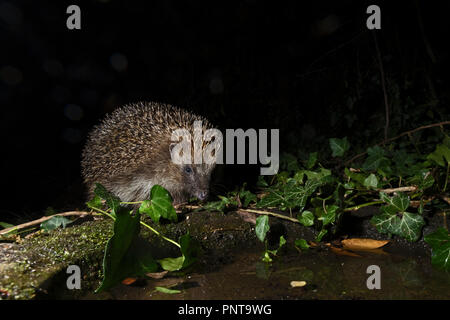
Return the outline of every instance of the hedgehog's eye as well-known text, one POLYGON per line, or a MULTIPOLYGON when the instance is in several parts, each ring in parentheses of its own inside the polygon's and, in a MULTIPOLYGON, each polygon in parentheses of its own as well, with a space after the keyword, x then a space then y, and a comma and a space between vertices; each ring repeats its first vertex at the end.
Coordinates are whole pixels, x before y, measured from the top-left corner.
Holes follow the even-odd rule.
POLYGON ((193 172, 191 167, 185 167, 185 171, 187 174, 191 174, 193 172))

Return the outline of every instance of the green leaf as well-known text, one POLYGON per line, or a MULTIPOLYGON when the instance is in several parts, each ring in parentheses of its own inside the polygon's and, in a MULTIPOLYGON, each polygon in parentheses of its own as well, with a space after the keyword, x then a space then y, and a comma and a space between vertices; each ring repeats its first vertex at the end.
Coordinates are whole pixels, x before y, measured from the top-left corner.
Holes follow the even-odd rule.
POLYGON ((177 271, 181 269, 184 263, 185 259, 184 255, 179 257, 175 258, 166 258, 158 260, 158 262, 164 270, 169 271, 177 271))
POLYGON ((391 199, 386 193, 382 192, 380 192, 379 195, 380 195, 380 199, 386 203, 389 204, 391 203, 391 199))
POLYGON ((161 216, 159 212, 159 211, 153 209, 152 206, 151 201, 149 200, 144 200, 137 211, 141 214, 147 214, 154 222, 159 223, 159 220, 161 216))
POLYGON ((391 204, 400 212, 402 212, 406 210, 409 206, 410 202, 409 198, 406 194, 402 193, 398 193, 398 194, 394 196, 391 200, 391 204))
POLYGON ((402 193, 399 193, 393 197, 389 197, 386 193, 382 192, 380 192, 380 196, 381 200, 385 202, 393 208, 389 208, 389 211, 394 213, 399 212, 404 212, 409 206, 410 202, 409 198, 406 194, 402 193))
POLYGON ((315 165, 317 162, 318 157, 318 153, 316 152, 312 152, 314 153, 310 153, 309 156, 308 160, 306 164, 306 168, 308 169, 312 169, 315 165))
POLYGON ((257 202, 257 196, 251 192, 247 190, 241 190, 239 194, 240 199, 243 200, 242 206, 243 205, 244 207, 248 207, 248 205, 252 202, 257 202))
POLYGON ((323 181, 316 179, 311 180, 307 180, 304 186, 300 186, 297 182, 286 186, 285 191, 285 202, 287 207, 290 208, 299 207, 301 212, 305 206, 308 198, 315 192, 317 188, 323 184, 323 181))
POLYGON ((386 211, 386 206, 379 209, 383 212, 382 213, 374 216, 373 217, 370 221, 376 228, 380 233, 397 234, 399 233, 400 222, 400 218, 394 213, 393 213, 386 211))
POLYGON ((41 223, 40 228, 43 230, 48 231, 53 230, 61 226, 65 229, 66 225, 72 223, 72 221, 62 216, 53 216, 53 217, 41 223))
POLYGON ((434 232, 424 237, 424 239, 432 248, 432 264, 447 271, 450 271, 450 236, 449 232, 445 229, 441 227, 434 232))
POLYGON ((297 239, 295 242, 295 246, 296 246, 303 250, 308 250, 309 248, 310 247, 305 239, 297 239))
POLYGON ((130 276, 128 268, 126 266, 130 259, 124 259, 132 242, 138 235, 140 223, 140 215, 136 214, 134 217, 130 215, 130 210, 120 206, 116 208, 116 218, 114 222, 114 233, 107 243, 106 246, 103 263, 103 280, 100 286, 95 292, 100 292, 109 289, 121 281, 128 276, 130 276))
POLYGON ((89 208, 101 208, 102 206, 102 198, 100 196, 96 195, 95 195, 93 199, 92 199, 86 203, 89 208))
POLYGON ((313 225, 314 223, 314 215, 312 212, 305 210, 300 216, 300 213, 297 217, 300 223, 305 226, 308 227, 313 225))
POLYGON ((260 200, 257 204, 257 207, 266 207, 264 208, 272 207, 276 207, 281 206, 286 204, 286 200, 283 192, 279 190, 271 190, 271 192, 260 200))
POLYGON ((368 187, 369 188, 377 188, 378 184, 378 180, 376 176, 372 172, 364 181, 364 186, 368 187))
POLYGON ((269 186, 264 177, 266 176, 258 176, 258 180, 257 181, 256 186, 260 188, 265 188, 269 186))
POLYGON ((289 172, 294 172, 299 170, 300 168, 299 169, 297 158, 291 154, 287 153, 283 153, 280 157, 280 168, 289 172))
POLYGON ((385 153, 383 149, 378 146, 376 146, 372 148, 369 147, 367 150, 368 156, 362 167, 363 169, 364 170, 369 171, 376 170, 383 167, 388 165, 389 164, 389 160, 384 156, 385 153))
POLYGON ((350 147, 350 145, 347 139, 347 137, 342 138, 344 139, 333 138, 329 139, 330 148, 331 148, 333 157, 342 157, 345 153, 350 147))
POLYGON ((421 171, 420 178, 421 178, 419 181, 419 187, 422 191, 423 190, 430 188, 433 185, 435 181, 433 177, 430 172, 430 171, 422 172, 421 171))
POLYGON ((266 250, 263 255, 262 261, 266 262, 267 263, 271 262, 273 261, 271 257, 270 258, 270 254, 269 251, 266 250))
MULTIPOLYGON (((120 199, 107 190, 104 186, 96 182, 96 186, 94 190, 94 194, 104 200, 105 200, 108 207, 112 209, 112 215, 115 216, 115 212, 120 206, 120 199)), ((96 204, 97 202, 98 204, 98 199, 94 199, 96 204)))
POLYGON ((316 241, 320 242, 325 235, 328 231, 329 230, 323 229, 322 229, 316 237, 316 241))
POLYGON ((422 227, 426 224, 422 216, 418 214, 406 212, 402 212, 401 219, 396 213, 397 209, 393 206, 385 206, 380 208, 382 213, 374 216, 371 220, 371 222, 377 229, 381 233, 395 234, 404 238, 411 242, 416 241, 420 238, 422 227))
POLYGON ((168 288, 156 286, 155 289, 160 292, 168 294, 177 294, 182 292, 179 290, 168 289, 168 288))
POLYGON ((177 271, 181 269, 186 268, 192 264, 196 261, 200 253, 200 245, 188 234, 184 234, 186 235, 181 236, 179 240, 181 247, 182 256, 175 258, 166 258, 158 260, 158 261, 163 269, 169 271, 177 271))
POLYGON ((435 151, 427 156, 427 159, 431 160, 438 164, 438 165, 443 167, 447 166, 450 161, 450 148, 443 144, 441 144, 436 147, 435 151))
POLYGON ((279 246, 277 251, 283 246, 286 244, 286 240, 285 240, 284 236, 280 236, 279 242, 279 246))
POLYGON ((139 209, 139 213, 144 213, 150 216, 153 221, 157 223, 159 222, 160 216, 173 222, 177 222, 177 215, 175 210, 172 204, 172 199, 168 191, 162 187, 158 185, 154 185, 151 190, 150 200, 143 201, 139 209))
POLYGON ((14 225, 4 222, 0 222, 0 226, 4 229, 10 228, 15 226, 14 225))
POLYGON ((226 203, 224 201, 220 200, 221 201, 213 201, 209 202, 202 207, 202 209, 209 211, 216 211, 223 212, 226 207, 226 203))
POLYGON ((328 205, 324 208, 326 208, 326 213, 323 213, 325 214, 317 219, 323 221, 323 226, 325 226, 329 224, 334 222, 336 218, 336 213, 339 208, 338 206, 334 205, 328 206, 328 205))
POLYGON ((404 212, 399 226, 399 235, 411 242, 417 241, 420 238, 422 227, 426 224, 422 216, 414 213, 404 212))
POLYGON ((424 239, 432 248, 438 248, 450 241, 450 234, 445 228, 441 227, 436 230, 436 231, 425 236, 424 239))
POLYGON ((258 238, 261 242, 264 242, 264 240, 268 231, 269 231, 269 217, 266 215, 260 215, 256 220, 256 222, 255 231, 258 238))
POLYGON ((306 176, 307 176, 308 180, 314 180, 314 179, 323 181, 323 179, 329 176, 331 176, 331 170, 323 168, 321 168, 317 171, 313 171, 307 170, 303 171, 306 176))
POLYGON ((191 237, 189 233, 187 233, 179 238, 179 242, 181 246, 181 251, 184 258, 183 265, 182 263, 182 268, 186 268, 193 264, 198 258, 200 254, 200 246, 198 242, 194 239, 191 237))

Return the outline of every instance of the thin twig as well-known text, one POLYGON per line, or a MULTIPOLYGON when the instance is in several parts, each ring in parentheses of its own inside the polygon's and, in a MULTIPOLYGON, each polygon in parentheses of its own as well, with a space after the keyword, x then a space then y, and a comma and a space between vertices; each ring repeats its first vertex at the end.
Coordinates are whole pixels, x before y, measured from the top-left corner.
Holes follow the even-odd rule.
POLYGON ((378 44, 378 43, 375 32, 372 32, 374 39, 377 55, 380 71, 381 82, 383 91, 385 107, 385 121, 384 136, 384 140, 387 140, 389 124, 389 111, 390 113, 389 107, 387 93, 385 82, 385 77, 382 59, 378 44))
MULTIPOLYGON (((383 145, 387 143, 395 140, 409 134, 414 133, 421 130, 429 128, 436 127, 440 126, 441 127, 445 125, 450 125, 450 121, 444 121, 442 122, 436 123, 419 127, 415 129, 404 132, 399 135, 395 137, 385 140, 375 145, 378 146, 383 145)), ((350 163, 351 163, 355 160, 367 154, 367 152, 363 152, 353 157, 345 162, 344 165, 345 166, 350 163)))
POLYGON ((35 220, 15 226, 6 229, 0 230, 0 235, 5 234, 6 234, 13 231, 23 229, 32 226, 37 225, 50 219, 55 216, 80 216, 82 217, 90 214, 89 212, 81 211, 70 211, 68 212, 60 213, 49 216, 45 216, 39 219, 35 220))
POLYGON ((397 192, 412 192, 417 190, 419 188, 416 186, 408 186, 404 187, 392 188, 385 189, 381 189, 377 191, 383 192, 389 194, 397 192))
POLYGON ((254 213, 262 215, 268 215, 276 217, 281 219, 288 220, 292 222, 299 223, 298 219, 292 218, 284 215, 273 213, 274 212, 265 211, 250 209, 238 209, 238 212, 243 212, 254 213))

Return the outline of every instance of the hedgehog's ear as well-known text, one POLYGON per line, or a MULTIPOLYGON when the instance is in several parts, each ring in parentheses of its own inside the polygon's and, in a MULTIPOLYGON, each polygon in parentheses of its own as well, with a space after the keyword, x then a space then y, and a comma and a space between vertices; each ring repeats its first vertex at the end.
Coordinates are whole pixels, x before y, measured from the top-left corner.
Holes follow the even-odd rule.
MULTIPOLYGON (((180 143, 178 142, 176 143, 170 143, 169 146, 169 151, 171 155, 173 151, 173 150, 175 147, 176 146, 180 143)), ((178 156, 181 157, 183 156, 183 148, 180 148, 180 150, 178 156)))

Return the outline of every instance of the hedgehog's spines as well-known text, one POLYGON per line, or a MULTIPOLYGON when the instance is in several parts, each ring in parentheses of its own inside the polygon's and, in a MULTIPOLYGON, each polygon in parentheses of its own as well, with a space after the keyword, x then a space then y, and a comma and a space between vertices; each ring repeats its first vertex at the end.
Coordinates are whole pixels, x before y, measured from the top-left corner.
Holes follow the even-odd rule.
MULTIPOLYGON (((88 136, 87 142, 82 154, 82 174, 88 189, 92 192, 94 182, 100 182, 120 196, 125 197, 124 201, 143 200, 134 198, 143 196, 149 192, 149 186, 156 184, 161 184, 174 194, 196 193, 196 189, 205 188, 205 179, 209 181, 209 177, 213 166, 199 166, 196 170, 196 180, 188 181, 181 171, 179 166, 175 166, 171 161, 169 149, 171 135, 174 130, 184 128, 192 132, 194 121, 201 120, 204 131, 211 127, 210 123, 202 117, 171 105, 152 102, 140 102, 132 104, 128 104, 109 113, 100 124, 94 127, 88 136)), ((181 195, 178 200, 183 200, 181 195)))

